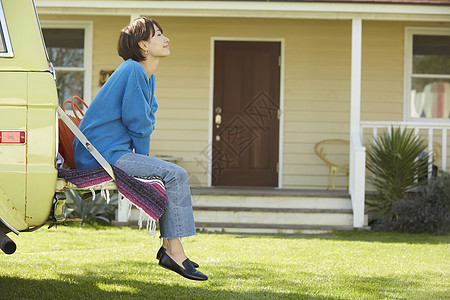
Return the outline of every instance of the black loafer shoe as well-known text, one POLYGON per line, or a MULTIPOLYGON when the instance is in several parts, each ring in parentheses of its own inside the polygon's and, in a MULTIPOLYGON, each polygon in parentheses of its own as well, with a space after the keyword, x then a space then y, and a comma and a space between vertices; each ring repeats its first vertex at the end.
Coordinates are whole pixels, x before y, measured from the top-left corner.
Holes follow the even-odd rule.
POLYGON ((186 278, 193 280, 204 281, 208 279, 208 277, 194 268, 188 258, 182 263, 183 267, 180 266, 171 258, 164 252, 161 257, 159 261, 159 265, 175 272, 186 278))
POLYGON ((157 260, 161 260, 160 259, 163 253, 165 253, 166 249, 162 246, 161 246, 158 251, 156 257, 157 260))
MULTIPOLYGON (((166 249, 165 248, 161 246, 157 253, 156 258, 156 259, 160 260, 161 257, 164 252, 165 254, 166 249)), ((200 266, 197 263, 190 260, 189 260, 193 266, 194 268, 198 268, 200 266)))

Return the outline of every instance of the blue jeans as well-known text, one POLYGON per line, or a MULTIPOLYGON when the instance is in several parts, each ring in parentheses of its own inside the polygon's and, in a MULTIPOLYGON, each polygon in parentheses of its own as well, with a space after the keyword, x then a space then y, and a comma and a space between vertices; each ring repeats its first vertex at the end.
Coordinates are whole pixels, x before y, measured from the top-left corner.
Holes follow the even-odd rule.
POLYGON ((159 220, 161 237, 165 239, 179 238, 194 235, 196 235, 191 199, 189 180, 187 172, 181 167, 175 164, 152 157, 133 153, 129 153, 120 157, 114 165, 130 175, 137 176, 149 176, 156 175, 161 177, 165 185, 168 201, 168 207, 159 220))

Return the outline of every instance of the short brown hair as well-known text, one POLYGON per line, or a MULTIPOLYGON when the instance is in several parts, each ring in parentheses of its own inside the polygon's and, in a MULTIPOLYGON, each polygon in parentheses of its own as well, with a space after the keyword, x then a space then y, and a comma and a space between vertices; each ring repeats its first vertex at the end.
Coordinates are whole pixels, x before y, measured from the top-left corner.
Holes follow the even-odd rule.
POLYGON ((142 54, 141 49, 138 43, 143 40, 147 40, 155 35, 154 24, 162 32, 163 32, 162 28, 156 21, 149 18, 143 17, 139 17, 130 22, 128 25, 121 30, 118 42, 118 53, 124 60, 128 60, 130 58, 138 62, 142 61, 146 58, 142 54))

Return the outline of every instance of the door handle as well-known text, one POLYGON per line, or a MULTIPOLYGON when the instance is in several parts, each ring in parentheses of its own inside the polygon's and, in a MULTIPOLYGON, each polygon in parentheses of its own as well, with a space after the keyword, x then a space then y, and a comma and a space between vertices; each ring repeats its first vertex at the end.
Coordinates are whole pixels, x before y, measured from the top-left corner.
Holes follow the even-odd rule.
POLYGON ((219 128, 220 125, 222 121, 221 115, 217 114, 215 117, 215 123, 217 128, 219 128))
POLYGON ((222 119, 221 114, 222 110, 221 107, 216 107, 215 112, 216 113, 215 118, 215 122, 216 128, 219 128, 221 123, 222 123, 222 119))

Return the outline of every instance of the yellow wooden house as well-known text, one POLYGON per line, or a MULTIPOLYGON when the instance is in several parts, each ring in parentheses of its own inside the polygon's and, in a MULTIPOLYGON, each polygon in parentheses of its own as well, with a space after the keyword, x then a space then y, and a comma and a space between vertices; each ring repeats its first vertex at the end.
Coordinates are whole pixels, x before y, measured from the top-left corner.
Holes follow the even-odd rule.
POLYGON ((119 31, 133 19, 140 16, 147 16, 157 20, 170 40, 171 56, 162 61, 156 73, 156 96, 159 104, 156 127, 151 143, 151 154, 175 161, 189 171, 193 194, 194 211, 199 228, 263 232, 362 228, 368 224, 364 211, 365 183, 365 145, 379 129, 393 124, 415 128, 429 141, 430 151, 437 141, 442 148, 442 159, 436 164, 445 171, 449 157, 447 140, 450 126, 450 0, 278 1, 155 1, 133 0, 112 1, 35 0, 48 51, 57 73, 60 102, 76 95, 90 102, 108 76, 122 61, 117 54, 116 45, 119 31), (347 147, 335 147, 335 154, 348 166, 349 179, 344 171, 337 174, 334 191, 329 190, 330 168, 313 150, 318 142, 331 139, 348 141, 347 147))

